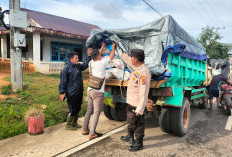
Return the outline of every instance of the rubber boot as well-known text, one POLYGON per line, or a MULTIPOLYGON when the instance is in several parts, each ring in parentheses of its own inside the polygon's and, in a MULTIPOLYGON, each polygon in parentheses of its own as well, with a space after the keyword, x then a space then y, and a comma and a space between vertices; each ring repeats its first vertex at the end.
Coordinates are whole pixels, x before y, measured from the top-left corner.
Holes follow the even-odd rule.
POLYGON ((72 130, 73 131, 77 130, 77 128, 72 126, 72 123, 74 119, 74 116, 72 116, 68 115, 67 118, 67 123, 65 128, 68 130, 72 130))
POLYGON ((73 121, 72 122, 72 126, 76 128, 77 129, 78 128, 82 128, 80 127, 82 126, 77 123, 79 114, 78 112, 74 117, 73 121))
POLYGON ((121 138, 121 141, 125 142, 129 142, 130 144, 134 144, 134 133, 132 131, 128 131, 128 135, 124 136, 121 136, 120 140, 121 138))
POLYGON ((133 145, 129 146, 128 150, 129 148, 129 151, 134 151, 132 152, 138 151, 143 149, 143 138, 139 138, 141 139, 136 139, 135 143, 133 145))

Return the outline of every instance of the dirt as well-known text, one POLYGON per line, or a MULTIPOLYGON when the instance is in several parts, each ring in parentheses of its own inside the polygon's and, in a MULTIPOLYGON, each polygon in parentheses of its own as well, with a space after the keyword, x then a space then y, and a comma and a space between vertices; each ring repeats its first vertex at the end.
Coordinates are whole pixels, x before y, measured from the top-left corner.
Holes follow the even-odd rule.
POLYGON ((4 95, 1 94, 1 88, 4 86, 12 84, 8 81, 4 80, 4 78, 10 76, 10 73, 4 72, 0 72, 0 100, 3 100, 10 97, 14 97, 14 98, 18 96, 16 94, 4 95))

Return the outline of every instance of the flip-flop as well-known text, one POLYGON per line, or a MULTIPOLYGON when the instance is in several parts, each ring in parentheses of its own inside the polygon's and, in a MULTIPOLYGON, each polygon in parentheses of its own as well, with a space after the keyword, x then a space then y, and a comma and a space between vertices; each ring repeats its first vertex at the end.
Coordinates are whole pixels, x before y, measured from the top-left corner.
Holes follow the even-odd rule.
POLYGON ((89 139, 89 140, 93 140, 94 139, 102 136, 104 134, 100 133, 94 133, 97 135, 90 138, 89 139))
POLYGON ((89 133, 88 129, 87 131, 83 131, 82 134, 83 135, 88 135, 89 133))

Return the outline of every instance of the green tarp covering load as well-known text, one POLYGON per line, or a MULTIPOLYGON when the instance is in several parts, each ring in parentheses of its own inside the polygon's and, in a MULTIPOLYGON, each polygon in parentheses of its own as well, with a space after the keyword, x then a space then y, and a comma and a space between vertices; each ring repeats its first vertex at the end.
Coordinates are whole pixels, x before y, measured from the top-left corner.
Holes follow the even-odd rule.
POLYGON ((160 75, 169 69, 162 64, 161 59, 163 51, 167 45, 173 45, 182 44, 186 45, 185 50, 192 52, 196 54, 205 54, 204 48, 198 43, 181 27, 177 23, 171 16, 166 16, 146 25, 138 27, 125 29, 109 29, 105 30, 101 29, 92 29, 90 36, 87 40, 86 45, 87 47, 91 46, 95 46, 99 48, 99 42, 106 40, 110 40, 115 41, 117 45, 116 51, 120 57, 121 52, 130 53, 131 49, 137 48, 145 50, 145 62, 148 66, 150 70, 153 75, 160 75))

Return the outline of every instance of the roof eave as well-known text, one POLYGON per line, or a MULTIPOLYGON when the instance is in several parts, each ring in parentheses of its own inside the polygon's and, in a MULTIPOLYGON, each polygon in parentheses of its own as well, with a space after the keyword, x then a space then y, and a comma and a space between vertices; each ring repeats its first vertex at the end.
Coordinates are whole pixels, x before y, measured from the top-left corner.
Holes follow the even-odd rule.
MULTIPOLYGON (((32 27, 25 29, 21 29, 22 32, 38 32, 50 35, 55 35, 65 37, 77 39, 86 39, 90 36, 85 36, 81 35, 73 34, 60 31, 52 30, 53 29, 48 29, 36 27, 32 27)), ((5 31, 0 31, 0 34, 10 34, 10 31, 8 30, 3 30, 5 31)))

